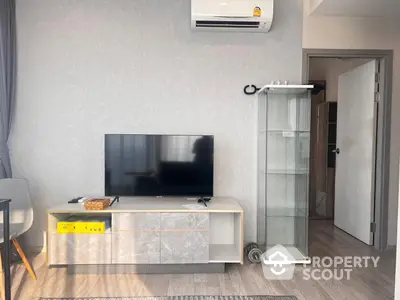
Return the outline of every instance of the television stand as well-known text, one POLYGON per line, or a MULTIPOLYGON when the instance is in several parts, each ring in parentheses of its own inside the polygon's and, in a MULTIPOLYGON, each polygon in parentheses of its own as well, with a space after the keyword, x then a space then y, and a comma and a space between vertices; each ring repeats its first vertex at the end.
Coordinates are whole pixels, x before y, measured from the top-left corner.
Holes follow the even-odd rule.
POLYGON ((158 198, 154 197, 120 197, 121 202, 115 202, 113 206, 101 211, 86 211, 82 204, 66 204, 48 210, 47 250, 49 266, 67 266, 70 273, 100 274, 107 273, 190 273, 223 272, 225 263, 243 263, 243 209, 234 198, 216 197, 205 207, 201 209, 189 209, 185 198, 171 197, 158 198), (57 234, 57 222, 65 220, 70 216, 93 217, 108 217, 111 221, 111 225, 104 234, 57 234))

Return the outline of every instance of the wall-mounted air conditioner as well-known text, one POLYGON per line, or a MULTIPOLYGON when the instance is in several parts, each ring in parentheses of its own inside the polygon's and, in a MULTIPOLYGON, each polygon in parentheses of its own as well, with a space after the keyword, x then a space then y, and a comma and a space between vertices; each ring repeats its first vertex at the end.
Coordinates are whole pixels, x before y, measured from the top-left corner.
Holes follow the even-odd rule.
POLYGON ((267 32, 270 30, 273 19, 273 12, 274 0, 191 0, 191 10, 192 14, 191 19, 191 25, 194 30, 213 30, 236 31, 261 32, 267 32))

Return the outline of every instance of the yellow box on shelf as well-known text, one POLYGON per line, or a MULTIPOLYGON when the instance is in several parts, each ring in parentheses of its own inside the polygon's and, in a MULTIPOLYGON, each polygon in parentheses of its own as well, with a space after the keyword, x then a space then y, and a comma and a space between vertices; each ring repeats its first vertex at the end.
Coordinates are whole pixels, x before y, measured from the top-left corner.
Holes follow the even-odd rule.
POLYGON ((73 233, 78 234, 104 234, 106 229, 106 225, 105 222, 70 222, 66 221, 68 222, 58 222, 57 225, 57 233, 62 234, 69 234, 73 233))

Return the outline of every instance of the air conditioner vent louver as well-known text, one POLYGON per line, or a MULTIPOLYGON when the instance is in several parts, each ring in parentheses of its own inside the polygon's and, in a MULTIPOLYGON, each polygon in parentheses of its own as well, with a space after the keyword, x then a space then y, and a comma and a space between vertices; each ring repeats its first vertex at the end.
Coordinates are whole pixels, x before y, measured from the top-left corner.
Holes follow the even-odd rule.
POLYGON ((222 28, 259 28, 260 24, 260 22, 248 21, 218 21, 212 20, 214 21, 196 21, 196 27, 205 28, 213 28, 217 27, 222 28))

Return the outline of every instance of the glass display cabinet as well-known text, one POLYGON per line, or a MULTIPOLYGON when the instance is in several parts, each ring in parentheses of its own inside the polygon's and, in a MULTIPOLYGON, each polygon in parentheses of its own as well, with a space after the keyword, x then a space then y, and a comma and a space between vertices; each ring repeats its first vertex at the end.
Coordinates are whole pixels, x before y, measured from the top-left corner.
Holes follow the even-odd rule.
POLYGON ((257 234, 259 247, 267 250, 277 245, 283 245, 292 256, 296 263, 308 263, 308 200, 309 178, 310 135, 311 95, 312 85, 268 85, 259 90, 258 109, 259 113, 258 126, 258 228, 257 234))

